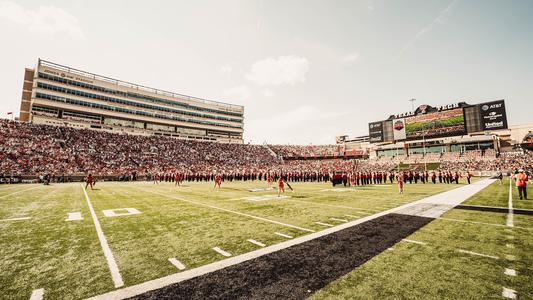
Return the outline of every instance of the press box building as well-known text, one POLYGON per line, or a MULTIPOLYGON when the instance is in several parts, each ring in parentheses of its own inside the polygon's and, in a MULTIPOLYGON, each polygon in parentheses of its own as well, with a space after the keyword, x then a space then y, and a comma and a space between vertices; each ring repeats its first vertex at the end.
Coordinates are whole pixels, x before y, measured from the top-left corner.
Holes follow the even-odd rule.
POLYGON ((243 143, 244 106, 235 105, 188 96, 147 87, 91 73, 39 59, 36 68, 25 70, 19 120, 34 123, 109 131, 113 132, 148 135, 161 135, 189 139, 234 143, 243 143))

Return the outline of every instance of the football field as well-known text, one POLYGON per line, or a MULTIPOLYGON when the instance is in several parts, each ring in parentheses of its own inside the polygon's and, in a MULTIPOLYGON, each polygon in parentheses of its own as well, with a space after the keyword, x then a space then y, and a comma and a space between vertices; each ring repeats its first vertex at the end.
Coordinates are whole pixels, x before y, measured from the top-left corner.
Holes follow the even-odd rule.
POLYGON ((130 182, 98 182, 93 190, 84 190, 81 183, 42 185, 0 185, 0 269, 0 294, 2 299, 75 299, 95 297, 103 299, 128 298, 271 298, 422 299, 472 299, 503 298, 533 299, 533 201, 520 201, 507 180, 502 183, 482 178, 469 186, 463 184, 407 184, 405 194, 399 195, 395 184, 372 185, 363 187, 333 187, 328 183, 290 183, 294 189, 277 198, 277 190, 267 190, 265 181, 225 182, 215 190, 212 182, 186 182, 177 188, 174 183, 130 182), (467 200, 454 209, 444 202, 450 199, 467 200))

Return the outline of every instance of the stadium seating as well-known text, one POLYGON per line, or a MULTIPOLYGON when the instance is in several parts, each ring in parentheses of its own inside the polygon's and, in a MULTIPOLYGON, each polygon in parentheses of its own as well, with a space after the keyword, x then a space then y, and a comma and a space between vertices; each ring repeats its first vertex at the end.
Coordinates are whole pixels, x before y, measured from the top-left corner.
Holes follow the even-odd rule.
POLYGON ((339 159, 344 155, 342 146, 336 145, 274 145, 270 146, 245 144, 227 144, 199 141, 183 140, 161 136, 139 136, 34 124, 4 120, 0 120, 0 175, 40 175, 44 173, 59 175, 82 175, 90 172, 100 176, 115 176, 134 173, 141 174, 159 172, 169 173, 180 172, 184 174, 253 174, 271 172, 298 173, 364 172, 385 172, 393 170, 401 163, 416 164, 434 162, 441 162, 440 169, 447 170, 505 171, 518 168, 533 168, 533 152, 502 153, 497 159, 493 151, 467 151, 462 154, 455 152, 403 155, 392 157, 379 157, 369 160, 349 160, 339 159), (278 156, 292 159, 280 161, 278 156), (335 155, 337 159, 324 159, 335 155))

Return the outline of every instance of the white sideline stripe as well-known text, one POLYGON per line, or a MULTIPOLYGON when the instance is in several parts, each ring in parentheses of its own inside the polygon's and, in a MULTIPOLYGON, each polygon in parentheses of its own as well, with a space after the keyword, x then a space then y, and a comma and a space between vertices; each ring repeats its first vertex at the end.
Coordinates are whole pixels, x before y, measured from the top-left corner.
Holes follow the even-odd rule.
POLYGON ((266 245, 262 243, 252 239, 248 239, 247 241, 253 244, 257 245, 261 247, 265 247, 266 245))
POLYGON ((32 293, 30 297, 30 300, 39 300, 43 299, 44 293, 44 289, 42 288, 38 289, 36 289, 32 291, 32 293))
POLYGON ((348 220, 335 218, 331 217, 333 218, 329 218, 332 220, 346 223, 347 221, 348 223, 348 220))
POLYGON ((315 224, 317 224, 328 227, 334 227, 334 225, 326 223, 319 222, 315 222, 315 224))
POLYGON ((88 204, 93 221, 95 225, 96 230, 103 252, 108 264, 114 284, 115 288, 122 287, 124 284, 116 262, 107 241, 100 224, 93 207, 86 191, 82 184, 81 187, 83 191, 88 204))
POLYGON ((0 199, 16 194, 21 193, 41 187, 42 186, 35 186, 37 187, 33 187, 19 191, 11 193, 6 195, 0 196, 0 199))
POLYGON ((218 247, 213 247, 212 249, 222 255, 226 257, 228 257, 233 256, 230 253, 225 251, 218 247))
POLYGON ((419 241, 412 240, 408 239, 402 239, 402 241, 415 244, 422 245, 427 245, 427 243, 419 241))
POLYGON ((180 270, 182 270, 186 269, 185 265, 183 264, 175 258, 170 258, 168 259, 170 263, 174 265, 174 266, 180 270))
POLYGON ((454 201, 458 202, 463 201, 495 181, 496 180, 486 179, 467 186, 460 186, 454 189, 432 196, 386 211, 381 212, 330 228, 317 232, 302 236, 250 252, 228 258, 195 268, 138 284, 92 297, 91 300, 113 300, 133 297, 151 290, 154 290, 210 273, 231 266, 284 249, 316 239, 366 222, 400 210, 419 203, 443 201, 454 201))
POLYGON ((503 286, 502 297, 512 299, 516 299, 516 292, 515 290, 504 287, 503 286))
POLYGON ((499 259, 499 257, 485 254, 469 251, 467 250, 459 249, 456 251, 463 253, 479 256, 484 257, 495 259, 499 259))
POLYGON ((508 209, 508 213, 507 217, 506 224, 508 227, 514 227, 513 217, 513 213, 512 194, 512 177, 509 182, 509 192, 508 209))
POLYGON ((265 218, 240 212, 227 209, 211 205, 200 202, 189 200, 164 194, 158 193, 159 192, 147 191, 156 194, 158 194, 165 197, 198 205, 220 210, 231 213, 256 219, 288 227, 293 228, 304 231, 310 232, 314 232, 316 231, 310 229, 304 228, 289 224, 283 223, 278 221, 272 220, 265 218))
POLYGON ((18 218, 2 219, 0 221, 12 221, 27 220, 32 218, 30 217, 20 217, 18 218))
POLYGON ((73 212, 71 213, 66 213, 68 214, 68 218, 64 221, 71 221, 82 220, 82 217, 81 212, 73 212))
POLYGON ((516 276, 517 274, 516 270, 513 269, 505 268, 504 274, 510 276, 516 276))
POLYGON ((276 235, 280 236, 290 239, 294 238, 292 236, 277 232, 275 232, 276 235))

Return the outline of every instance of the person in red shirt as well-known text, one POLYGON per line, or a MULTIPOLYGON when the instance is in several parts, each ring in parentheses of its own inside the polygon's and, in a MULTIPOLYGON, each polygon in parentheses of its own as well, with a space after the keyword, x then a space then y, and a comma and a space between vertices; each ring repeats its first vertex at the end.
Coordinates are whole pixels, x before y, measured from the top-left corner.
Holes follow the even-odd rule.
POLYGON ((519 173, 514 176, 515 184, 518 189, 519 193, 519 198, 520 200, 524 199, 527 200, 527 184, 528 178, 527 174, 525 174, 523 170, 519 170, 519 173))
POLYGON ((467 171, 467 176, 466 174, 468 184, 471 184, 472 173, 469 171, 467 171))
POLYGON ((398 182, 399 194, 403 194, 404 184, 404 176, 401 172, 398 176, 397 181, 398 182))
POLYGON ((272 187, 272 182, 273 180, 270 174, 268 174, 267 179, 267 185, 270 190, 272 187))
POLYGON ((218 185, 219 188, 221 188, 221 185, 222 179, 220 175, 216 175, 215 178, 215 183, 214 187, 215 189, 218 185))
POLYGON ((95 184, 95 182, 93 177, 91 173, 89 173, 85 180, 86 184, 85 188, 86 190, 89 185, 91 189, 92 190, 95 184))
POLYGON ((181 176, 181 174, 177 172, 175 175, 175 186, 180 186, 181 176))
POLYGON ((283 177, 280 176, 279 180, 278 178, 278 197, 280 197, 281 193, 284 193, 285 192, 284 187, 284 182, 283 177))

